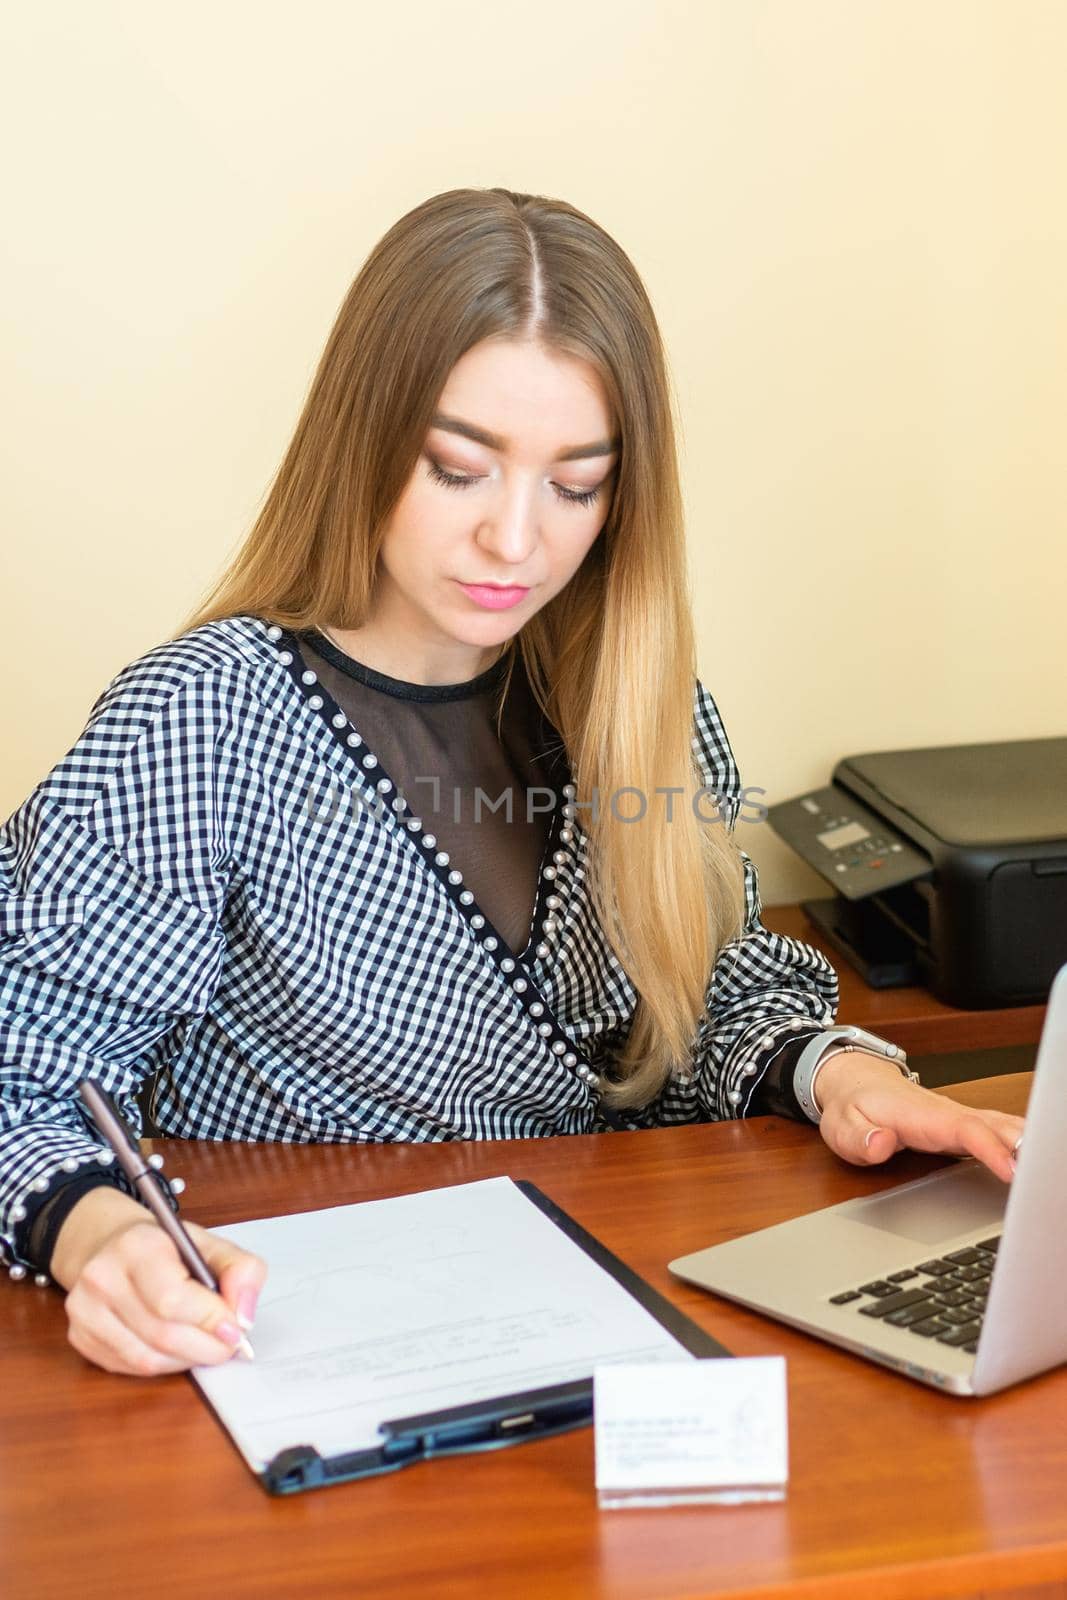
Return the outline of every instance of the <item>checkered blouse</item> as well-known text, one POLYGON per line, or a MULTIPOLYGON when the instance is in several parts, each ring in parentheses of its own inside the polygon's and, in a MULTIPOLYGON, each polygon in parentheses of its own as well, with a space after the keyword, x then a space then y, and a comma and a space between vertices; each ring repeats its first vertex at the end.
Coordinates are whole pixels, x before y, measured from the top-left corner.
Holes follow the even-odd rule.
MULTIPOLYGON (((834 1021, 837 974, 818 951, 762 926, 756 869, 744 851, 747 928, 720 956, 709 979, 706 1012, 693 1038, 690 1068, 641 1111, 608 1115, 599 1100, 598 1079, 631 1025, 637 994, 605 941, 586 892, 586 835, 563 752, 553 757, 557 788, 527 948, 515 954, 485 916, 456 866, 301 655, 296 637, 244 614, 198 627, 127 665, 98 698, 81 738, 0 830, 0 1252, 17 1278, 40 1265, 26 1254, 29 1222, 60 1186, 105 1179, 126 1187, 84 1114, 75 1086, 89 1075, 112 1094, 134 1128, 142 1127, 136 1092, 154 1076, 153 1116, 162 1133, 185 1138, 314 1142, 514 1138, 745 1116, 775 1057, 834 1021)), ((693 748, 699 770, 733 829, 743 800, 736 765, 712 695, 696 681, 693 748)))

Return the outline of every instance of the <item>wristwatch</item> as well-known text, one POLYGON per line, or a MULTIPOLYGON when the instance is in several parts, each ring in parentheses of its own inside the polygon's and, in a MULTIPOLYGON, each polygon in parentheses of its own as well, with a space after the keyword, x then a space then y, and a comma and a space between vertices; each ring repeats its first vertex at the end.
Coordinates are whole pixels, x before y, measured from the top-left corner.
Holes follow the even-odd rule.
POLYGON ((816 1124, 821 1121, 822 1111, 815 1094, 815 1079, 823 1064, 834 1055, 843 1051, 863 1050, 879 1055, 892 1062, 910 1082, 921 1084, 920 1076, 908 1067, 906 1053, 901 1047, 853 1025, 843 1025, 820 1032, 805 1045, 794 1068, 793 1087, 805 1115, 816 1124))

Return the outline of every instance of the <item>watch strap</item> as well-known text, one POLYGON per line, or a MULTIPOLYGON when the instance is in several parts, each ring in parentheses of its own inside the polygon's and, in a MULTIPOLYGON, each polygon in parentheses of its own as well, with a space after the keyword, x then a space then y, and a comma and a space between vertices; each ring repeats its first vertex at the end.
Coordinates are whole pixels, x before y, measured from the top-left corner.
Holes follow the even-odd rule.
POLYGON ((901 1047, 855 1025, 842 1025, 823 1031, 810 1040, 801 1052, 794 1071, 794 1091, 806 1116, 817 1125, 823 1115, 815 1091, 815 1080, 820 1067, 834 1055, 843 1051, 862 1050, 881 1056, 896 1065, 904 1076, 918 1085, 919 1075, 908 1068, 906 1053, 901 1047))

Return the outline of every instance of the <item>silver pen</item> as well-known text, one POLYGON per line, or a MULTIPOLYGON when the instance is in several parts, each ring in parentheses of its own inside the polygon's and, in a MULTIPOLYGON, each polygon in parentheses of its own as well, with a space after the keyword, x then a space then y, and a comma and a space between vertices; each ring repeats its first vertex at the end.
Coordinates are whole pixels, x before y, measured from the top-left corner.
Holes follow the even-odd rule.
MULTIPOLYGON (((138 1195, 174 1244, 182 1260, 194 1278, 207 1288, 218 1294, 220 1285, 171 1206, 157 1174, 144 1158, 137 1143, 110 1096, 87 1078, 80 1083, 79 1091, 97 1126, 138 1195)), ((254 1359, 254 1351, 244 1334, 235 1350, 248 1360, 254 1359)))

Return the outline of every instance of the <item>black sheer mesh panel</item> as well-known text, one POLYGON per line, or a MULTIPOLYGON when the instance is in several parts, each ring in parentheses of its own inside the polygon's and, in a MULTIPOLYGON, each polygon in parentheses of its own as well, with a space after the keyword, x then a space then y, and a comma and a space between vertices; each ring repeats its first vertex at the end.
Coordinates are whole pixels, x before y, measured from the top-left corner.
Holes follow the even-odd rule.
POLYGON ((550 788, 542 758, 548 740, 559 738, 542 718, 519 659, 515 664, 498 736, 496 722, 497 689, 506 669, 503 658, 473 680, 451 685, 416 685, 375 672, 344 652, 319 631, 299 634, 301 655, 397 784, 414 811, 447 852, 483 911, 517 955, 528 947, 539 871, 547 839, 552 805, 549 793, 530 792, 550 788))

